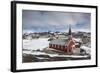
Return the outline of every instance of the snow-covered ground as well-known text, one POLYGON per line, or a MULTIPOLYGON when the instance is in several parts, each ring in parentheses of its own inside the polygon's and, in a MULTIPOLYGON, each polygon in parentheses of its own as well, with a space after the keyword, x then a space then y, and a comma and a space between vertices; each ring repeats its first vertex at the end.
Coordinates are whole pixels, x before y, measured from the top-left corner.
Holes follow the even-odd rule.
MULTIPOLYGON (((50 53, 50 51, 53 51, 54 52, 54 48, 53 50, 49 48, 48 49, 49 43, 50 41, 47 40, 50 38, 41 38, 37 39, 33 39, 29 40, 30 39, 24 39, 23 42, 23 59, 26 59, 23 61, 27 60, 31 57, 28 55, 32 55, 32 61, 30 62, 34 61, 35 58, 36 62, 39 61, 41 61, 42 58, 43 62, 45 60, 46 62, 46 58, 48 60, 52 60, 53 57, 53 60, 57 60, 55 59, 60 60, 63 58, 64 59, 72 58, 70 59, 79 59, 77 58, 85 59, 89 58, 89 55, 77 55, 73 54, 73 55, 64 54, 60 54, 56 52, 55 53, 50 53), (42 50, 45 48, 47 49, 47 47, 49 52, 46 52, 42 50), (27 59, 26 58, 27 56, 27 59), (58 58, 60 59, 57 59, 58 58), (39 60, 36 60, 37 59, 39 60)), ((85 46, 87 45, 83 45, 79 48, 86 50, 86 52, 90 54, 90 49, 91 51, 90 47, 85 46)))
POLYGON ((84 56, 80 55, 60 55, 56 53, 55 54, 51 54, 49 52, 49 54, 44 52, 38 51, 33 52, 29 51, 25 51, 22 53, 26 54, 37 55, 47 55, 51 57, 68 57, 79 58, 84 57, 84 58, 88 56, 89 55, 82 55, 84 56))
POLYGON ((27 40, 28 39, 23 40, 23 49, 35 50, 39 50, 37 49, 42 50, 44 48, 48 47, 49 45, 49 43, 48 38, 41 38, 37 39, 27 40))

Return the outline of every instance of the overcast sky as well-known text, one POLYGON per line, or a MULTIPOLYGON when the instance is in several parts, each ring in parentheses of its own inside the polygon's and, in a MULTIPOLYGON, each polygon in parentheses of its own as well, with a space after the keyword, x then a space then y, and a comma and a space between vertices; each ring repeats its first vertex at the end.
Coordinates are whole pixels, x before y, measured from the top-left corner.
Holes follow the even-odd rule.
POLYGON ((56 31, 67 32, 68 30, 68 26, 71 25, 72 29, 72 31, 90 31, 91 23, 91 14, 89 13, 83 13, 67 12, 63 12, 47 11, 43 11, 27 10, 23 10, 22 14, 22 18, 23 32, 41 32, 52 31, 56 31))

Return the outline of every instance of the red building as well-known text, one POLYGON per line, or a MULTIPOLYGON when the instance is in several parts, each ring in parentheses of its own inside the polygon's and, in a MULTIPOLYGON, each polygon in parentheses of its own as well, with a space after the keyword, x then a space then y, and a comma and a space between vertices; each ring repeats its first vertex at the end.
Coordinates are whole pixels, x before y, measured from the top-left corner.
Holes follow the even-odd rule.
POLYGON ((55 39, 51 41, 50 40, 49 47, 50 48, 58 50, 63 51, 67 53, 72 53, 73 48, 74 50, 75 44, 75 43, 72 37, 71 28, 69 28, 68 38, 66 39, 55 39))

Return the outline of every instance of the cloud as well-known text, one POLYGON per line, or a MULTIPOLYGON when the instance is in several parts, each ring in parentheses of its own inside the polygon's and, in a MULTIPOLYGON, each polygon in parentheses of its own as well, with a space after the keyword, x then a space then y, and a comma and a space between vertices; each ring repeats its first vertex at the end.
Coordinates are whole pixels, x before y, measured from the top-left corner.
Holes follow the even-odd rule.
POLYGON ((90 27, 90 21, 91 15, 88 13, 82 13, 68 12, 61 12, 47 11, 41 11, 27 10, 23 10, 22 17, 23 30, 26 30, 24 31, 28 30, 37 32, 52 31, 63 31, 68 29, 68 25, 71 24, 74 29, 79 29, 77 28, 84 29, 88 29, 89 31, 90 27))

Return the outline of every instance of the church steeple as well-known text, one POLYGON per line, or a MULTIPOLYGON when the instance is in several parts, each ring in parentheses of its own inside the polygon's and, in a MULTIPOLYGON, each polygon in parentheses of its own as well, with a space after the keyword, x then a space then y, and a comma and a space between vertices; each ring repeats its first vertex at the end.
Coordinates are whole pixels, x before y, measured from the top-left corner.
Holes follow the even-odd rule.
POLYGON ((68 35, 69 35, 73 34, 71 32, 71 25, 69 25, 69 31, 68 35))
POLYGON ((68 36, 69 36, 68 39, 72 39, 72 34, 71 29, 71 25, 69 25, 69 29, 68 36))

